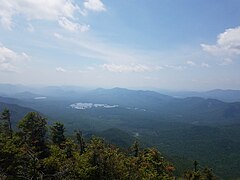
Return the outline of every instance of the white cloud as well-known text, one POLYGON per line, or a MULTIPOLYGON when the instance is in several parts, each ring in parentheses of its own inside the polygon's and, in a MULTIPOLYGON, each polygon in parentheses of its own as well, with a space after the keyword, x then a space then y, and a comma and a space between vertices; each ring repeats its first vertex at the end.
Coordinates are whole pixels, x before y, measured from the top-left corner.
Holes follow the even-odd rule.
POLYGON ((0 71, 17 72, 19 71, 18 65, 25 61, 29 60, 30 59, 28 55, 25 53, 24 52, 20 53, 15 52, 12 50, 3 46, 4 45, 0 45, 0 71))
MULTIPOLYGON (((69 44, 69 46, 73 47, 77 47, 77 51, 71 51, 74 53, 82 57, 91 58, 97 59, 108 63, 109 64, 143 64, 147 61, 152 61, 152 59, 158 59, 157 55, 148 55, 152 53, 149 51, 140 51, 136 49, 122 48, 117 44, 111 43, 104 41, 101 38, 100 40, 96 38, 91 38, 88 36, 77 36, 79 37, 74 36, 70 37, 56 33, 54 33, 53 36, 58 39, 61 39, 64 43, 65 44, 69 44)), ((160 69, 163 67, 157 67, 160 69)))
POLYGON ((21 55, 22 59, 26 60, 30 60, 30 58, 26 53, 22 52, 21 55))
POLYGON ((209 68, 211 66, 207 63, 203 62, 201 65, 201 67, 205 68, 209 68))
POLYGON ((61 34, 55 33, 54 32, 53 36, 58 39, 62 39, 63 37, 61 34))
POLYGON ((12 22, 12 15, 14 14, 14 10, 10 2, 6 0, 0 0, 0 21, 2 26, 7 29, 11 30, 12 22))
POLYGON ((13 25, 11 17, 4 16, 6 17, 2 17, 1 20, 0 18, 1 24, 5 29, 12 30, 12 23, 13 25))
POLYGON ((163 67, 161 66, 156 66, 154 69, 157 71, 163 69, 163 67))
POLYGON ((197 64, 195 62, 191 61, 187 61, 186 63, 190 66, 195 66, 197 64))
POLYGON ((90 26, 88 25, 81 25, 77 23, 75 23, 64 17, 60 17, 62 18, 59 18, 58 22, 61 27, 63 27, 63 28, 73 32, 84 32, 88 31, 90 26))
MULTIPOLYGON (((103 3, 99 0, 87 0, 83 3, 84 9, 80 9, 75 0, 15 0, 0 0, 0 22, 3 28, 11 30, 14 25, 14 17, 19 15, 23 17, 28 21, 34 20, 38 20, 57 21, 61 27, 71 31, 77 31, 84 32, 89 29, 89 25, 80 25, 79 23, 75 23, 71 20, 77 20, 76 15, 77 13, 83 16, 87 16, 87 10, 98 11, 105 11, 106 9, 103 3)), ((33 27, 30 23, 26 29, 31 32, 35 31, 33 27)))
MULTIPOLYGON (((110 44, 107 42, 99 41, 99 39, 84 37, 68 37, 61 35, 57 33, 52 34, 58 39, 63 40, 65 44, 69 44, 73 47, 77 47, 77 51, 71 51, 82 57, 91 58, 99 60, 106 62, 102 67, 106 70, 113 72, 138 72, 143 71, 141 72, 152 71, 158 71, 167 68, 176 70, 181 71, 187 68, 187 66, 181 65, 155 65, 159 59, 165 59, 165 57, 159 54, 154 51, 143 51, 135 49, 129 49, 121 48, 121 46, 114 44, 110 44), (147 62, 148 66, 144 65, 147 62), (142 67, 140 65, 144 66, 142 67)), ((165 56, 169 58, 169 55, 165 56)), ((83 69, 81 72, 85 72, 83 69)), ((158 63, 161 64, 163 63, 158 63)))
POLYGON ((202 45, 203 50, 209 53, 214 55, 227 56, 231 57, 232 56, 240 55, 240 27, 238 27, 234 28, 226 29, 225 32, 222 33, 217 36, 217 41, 215 45, 200 44, 202 45))
POLYGON ((57 67, 56 70, 58 72, 67 72, 67 70, 61 67, 57 67))
POLYGON ((85 8, 89 10, 96 11, 105 11, 106 9, 104 5, 101 1, 102 0, 85 0, 84 5, 85 8))
POLYGON ((165 65, 165 67, 172 69, 181 71, 187 68, 185 67, 187 66, 175 65, 165 65))
POLYGON ((27 27, 27 31, 32 32, 36 31, 35 30, 33 26, 31 26, 33 25, 29 23, 27 27))
MULTIPOLYGON (((87 66, 89 67, 83 68, 78 70, 77 72, 82 73, 91 73, 95 71, 95 70, 99 70, 95 68, 97 68, 97 66, 87 66)), ((102 67, 101 65, 100 67, 102 67)), ((98 67, 99 69, 99 66, 98 67)))
POLYGON ((224 58, 220 64, 221 65, 228 65, 233 63, 233 60, 229 58, 224 58))
POLYGON ((127 72, 144 72, 153 70, 152 68, 145 65, 139 64, 124 65, 108 64, 103 64, 102 67, 107 70, 111 72, 120 72, 118 73, 127 72))
MULTIPOLYGON (((32 20, 39 20, 56 21, 59 25, 67 30, 72 31, 77 31, 84 32, 89 30, 89 25, 82 25, 78 23, 73 22, 73 20, 77 20, 76 15, 77 13, 82 15, 86 10, 81 10, 79 6, 72 0, 16 0, 18 1, 10 0, 0 0, 0 21, 2 26, 7 29, 12 30, 14 23, 14 16, 21 16, 25 18, 28 22, 32 20)), ((84 7, 93 10, 100 11, 105 9, 103 3, 100 1, 84 1, 84 7)), ((33 32, 34 30, 33 26, 29 22, 27 28, 26 28, 29 32, 33 32)))

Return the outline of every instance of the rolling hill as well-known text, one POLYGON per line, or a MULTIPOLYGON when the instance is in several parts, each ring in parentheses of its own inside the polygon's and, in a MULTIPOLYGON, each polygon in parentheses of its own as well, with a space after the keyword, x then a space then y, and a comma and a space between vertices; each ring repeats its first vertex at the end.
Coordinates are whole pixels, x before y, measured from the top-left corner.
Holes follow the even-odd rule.
POLYGON ((15 104, 11 104, 0 102, 0 112, 1 112, 6 108, 10 110, 11 116, 11 120, 13 127, 16 127, 17 122, 23 118, 28 112, 36 112, 36 110, 29 108, 20 106, 15 104))

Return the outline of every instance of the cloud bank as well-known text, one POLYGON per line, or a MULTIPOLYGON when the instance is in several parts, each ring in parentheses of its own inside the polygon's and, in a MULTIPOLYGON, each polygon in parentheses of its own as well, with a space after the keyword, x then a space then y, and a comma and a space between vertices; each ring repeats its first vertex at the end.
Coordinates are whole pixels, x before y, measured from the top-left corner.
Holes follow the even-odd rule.
POLYGON ((28 60, 29 60, 29 56, 25 53, 24 52, 20 53, 18 53, 8 48, 3 46, 4 45, 0 45, 0 71, 7 72, 19 72, 19 68, 18 65, 28 60))
POLYGON ((240 54, 240 25, 239 27, 226 29, 225 32, 221 33, 217 36, 217 39, 216 44, 212 45, 205 44, 201 44, 202 49, 206 52, 215 56, 224 57, 221 64, 225 65, 233 63, 231 58, 233 58, 238 57, 240 54))
POLYGON ((139 64, 124 65, 110 64, 104 64, 103 63, 102 68, 107 70, 111 72, 116 72, 120 73, 127 72, 133 72, 138 73, 150 71, 157 70, 153 68, 145 65, 139 64))
MULTIPOLYGON (((67 30, 76 32, 77 31, 84 32, 89 30, 89 25, 82 24, 78 22, 78 16, 83 14, 83 12, 87 12, 88 10, 95 11, 105 11, 106 9, 103 3, 99 0, 87 0, 83 3, 84 9, 81 9, 79 5, 75 1, 71 0, 13 0, 0 0, 0 23, 5 29, 12 30, 14 26, 14 17, 19 16, 24 17, 27 21, 36 20, 40 20, 53 21, 58 22, 59 26, 60 26, 67 30)), ((31 31, 35 28, 31 25, 26 28, 31 31)))

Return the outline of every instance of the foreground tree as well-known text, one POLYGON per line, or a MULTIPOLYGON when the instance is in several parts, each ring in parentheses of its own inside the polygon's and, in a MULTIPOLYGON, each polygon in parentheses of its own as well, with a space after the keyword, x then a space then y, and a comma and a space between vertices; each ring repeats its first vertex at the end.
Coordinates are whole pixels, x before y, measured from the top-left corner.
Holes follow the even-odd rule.
POLYGON ((83 138, 82 132, 79 130, 76 132, 76 138, 78 143, 80 155, 82 155, 84 153, 85 149, 86 145, 85 147, 85 142, 83 138))
MULTIPOLYGON (((19 170, 19 166, 22 164, 21 157, 21 148, 20 150, 21 144, 21 140, 18 136, 14 135, 13 136, 11 139, 6 137, 4 134, 0 133, 0 174, 5 175, 9 178, 11 179, 11 178, 16 176, 17 175, 19 170)), ((0 179, 4 179, 1 175, 0 175, 0 179)))
POLYGON ((202 170, 199 168, 196 167, 200 164, 195 160, 193 164, 194 165, 194 169, 193 171, 189 171, 185 172, 184 177, 184 179, 189 180, 216 180, 218 179, 216 175, 213 173, 212 169, 206 168, 205 168, 202 170))
POLYGON ((86 154, 89 160, 89 162, 94 169, 92 170, 90 175, 90 179, 128 179, 129 171, 125 163, 127 159, 125 155, 121 152, 120 153, 119 149, 105 143, 103 139, 95 137, 93 137, 88 145, 86 150, 86 154))
POLYGON ((21 136, 22 136, 25 143, 26 147, 31 149, 31 150, 35 152, 39 152, 40 155, 42 155, 46 153, 47 147, 45 142, 46 138, 47 127, 46 126, 47 123, 45 118, 44 118, 38 113, 34 112, 30 112, 20 121, 18 126, 20 130, 21 136))
POLYGON ((133 145, 132 147, 132 151, 135 157, 138 157, 139 155, 139 145, 138 140, 136 140, 133 145))
POLYGON ((65 130, 64 125, 62 123, 58 122, 56 122, 51 128, 50 126, 51 132, 51 136, 52 142, 60 147, 63 146, 63 142, 64 143, 66 139, 64 134, 65 130))
POLYGON ((13 132, 12 127, 11 120, 10 116, 11 117, 9 109, 7 109, 5 108, 1 115, 1 119, 2 123, 1 122, 2 126, 1 129, 4 134, 11 138, 12 138, 12 134, 13 132))

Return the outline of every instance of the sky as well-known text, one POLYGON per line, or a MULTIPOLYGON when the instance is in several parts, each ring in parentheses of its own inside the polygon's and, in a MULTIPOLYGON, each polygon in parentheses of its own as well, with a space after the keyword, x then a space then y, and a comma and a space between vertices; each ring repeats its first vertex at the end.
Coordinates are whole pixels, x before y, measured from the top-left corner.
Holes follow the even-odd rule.
POLYGON ((86 87, 102 87, 106 88, 119 87, 142 89, 197 90, 207 90, 219 88, 224 89, 240 89, 240 0, 234 0, 126 0, 11 0, 0 0, 0 83, 32 85, 70 85, 86 87))

